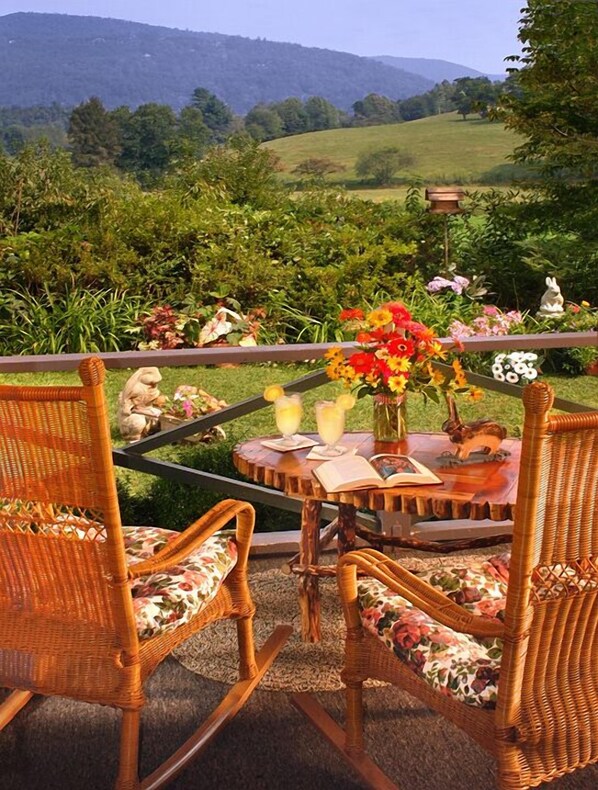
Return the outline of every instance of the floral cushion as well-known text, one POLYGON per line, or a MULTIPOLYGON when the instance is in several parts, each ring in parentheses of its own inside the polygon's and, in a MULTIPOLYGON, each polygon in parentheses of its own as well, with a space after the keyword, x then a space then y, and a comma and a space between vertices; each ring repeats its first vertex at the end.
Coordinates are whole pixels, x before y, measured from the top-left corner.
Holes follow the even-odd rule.
MULTIPOLYGON (((172 630, 189 621, 215 596, 221 584, 237 561, 237 548, 230 532, 222 531, 209 538, 183 561, 164 572, 155 573, 132 580, 130 584, 134 608, 137 630, 140 639, 147 639, 161 632, 172 630)), ((164 529, 144 527, 123 527, 125 547, 130 565, 151 558, 169 542, 178 536, 178 532, 164 529)))
MULTIPOLYGON (((360 579, 358 583, 358 600, 363 626, 378 638, 410 669, 443 694, 455 697, 467 704, 488 708, 495 708, 503 641, 496 639, 479 639, 456 631, 439 623, 375 579, 360 579)), ((504 553, 467 567, 451 567, 429 570, 417 575, 470 612, 499 623, 504 615, 510 555, 504 553)))

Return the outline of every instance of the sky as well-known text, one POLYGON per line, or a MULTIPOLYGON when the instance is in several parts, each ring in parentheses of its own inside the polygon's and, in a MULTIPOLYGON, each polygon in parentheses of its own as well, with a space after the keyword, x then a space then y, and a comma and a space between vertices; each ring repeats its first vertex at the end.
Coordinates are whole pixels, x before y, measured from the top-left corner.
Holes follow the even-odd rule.
POLYGON ((205 32, 213 32, 288 42, 349 52, 359 55, 386 55, 443 59, 471 67, 486 73, 499 74, 505 71, 504 57, 519 52, 517 39, 518 19, 525 0, 291 0, 147 0, 0 0, 0 15, 22 11, 102 16, 205 32))

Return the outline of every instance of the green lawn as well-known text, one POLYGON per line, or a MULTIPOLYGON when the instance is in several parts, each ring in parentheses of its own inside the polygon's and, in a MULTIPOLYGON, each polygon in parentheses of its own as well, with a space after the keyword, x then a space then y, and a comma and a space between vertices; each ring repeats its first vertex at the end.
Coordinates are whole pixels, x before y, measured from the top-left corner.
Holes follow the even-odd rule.
POLYGON ((356 186, 355 162, 361 151, 373 148, 396 146, 409 152, 416 158, 408 176, 420 176, 427 184, 458 183, 469 184, 484 183, 485 174, 509 166, 508 158, 517 144, 517 138, 501 124, 478 118, 464 120, 454 112, 405 123, 366 127, 329 130, 288 137, 267 142, 263 145, 280 157, 284 169, 281 175, 286 180, 294 180, 291 170, 302 160, 313 157, 326 157, 348 168, 328 178, 329 183, 345 183, 350 186, 356 186))
MULTIPOLYGON (((217 494, 174 484, 151 476, 119 469, 117 473, 124 522, 180 528, 191 522, 200 513, 220 498, 217 494)), ((261 392, 267 384, 287 382, 317 368, 309 365, 262 365, 230 369, 212 368, 163 368, 160 390, 171 396, 177 385, 184 383, 198 385, 231 403, 261 392)), ((234 444, 247 438, 275 432, 272 408, 268 408, 226 424, 227 440, 216 445, 168 446, 152 454, 156 457, 204 469, 226 476, 237 476, 231 461, 231 452, 234 444)), ((488 415, 504 423, 512 436, 519 436, 521 431, 522 411, 520 400, 488 392, 486 398, 478 404, 464 404, 461 409, 464 418, 469 419, 488 415)), ((574 378, 545 377, 554 387, 558 396, 598 407, 598 378, 586 376, 574 378)), ((438 430, 446 417, 445 409, 432 404, 424 404, 419 396, 411 396, 408 405, 408 423, 411 430, 438 430)), ((58 385, 78 383, 76 373, 32 373, 16 375, 0 374, 0 383, 58 385)), ((298 516, 269 508, 258 507, 258 530, 298 528, 298 516)), ((118 393, 131 371, 107 372, 106 392, 110 407, 114 444, 122 445, 116 426, 116 405, 118 393)), ((315 432, 314 401, 322 397, 334 397, 343 390, 336 382, 304 394, 305 414, 302 430, 315 432)), ((371 426, 371 400, 365 397, 348 415, 347 430, 369 430, 371 426)))

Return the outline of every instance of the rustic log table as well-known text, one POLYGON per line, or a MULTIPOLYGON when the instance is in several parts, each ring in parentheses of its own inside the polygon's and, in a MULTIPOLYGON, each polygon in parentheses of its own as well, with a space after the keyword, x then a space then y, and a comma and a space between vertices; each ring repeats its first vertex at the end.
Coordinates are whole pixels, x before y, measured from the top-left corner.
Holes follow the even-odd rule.
MULTIPOLYGON (((434 516, 444 519, 489 519, 496 521, 512 519, 516 493, 520 454, 520 441, 513 439, 504 440, 500 448, 511 453, 498 462, 485 460, 483 454, 473 453, 466 463, 448 467, 442 454, 454 449, 446 435, 438 433, 410 433, 406 439, 398 443, 375 443, 371 433, 346 433, 341 440, 343 444, 368 458, 377 453, 398 453, 412 456, 429 468, 442 480, 442 484, 362 489, 339 493, 327 493, 311 472, 321 461, 306 461, 309 448, 283 453, 262 446, 263 437, 250 440, 235 446, 233 460, 238 471, 255 482, 284 491, 287 495, 303 499, 298 563, 291 563, 290 571, 300 576, 299 593, 303 640, 315 642, 320 640, 318 576, 333 575, 335 569, 319 565, 320 550, 337 534, 339 555, 354 548, 356 534, 378 548, 388 543, 400 547, 433 549, 431 545, 418 540, 386 536, 356 525, 356 510, 365 509, 412 514, 422 517, 434 516), (338 520, 320 536, 320 510, 323 502, 338 503, 338 520)), ((495 537, 475 540, 475 545, 491 545, 501 539, 495 537)), ((473 541, 462 541, 458 547, 472 546, 473 541)), ((316 440, 317 435, 305 434, 316 440)))

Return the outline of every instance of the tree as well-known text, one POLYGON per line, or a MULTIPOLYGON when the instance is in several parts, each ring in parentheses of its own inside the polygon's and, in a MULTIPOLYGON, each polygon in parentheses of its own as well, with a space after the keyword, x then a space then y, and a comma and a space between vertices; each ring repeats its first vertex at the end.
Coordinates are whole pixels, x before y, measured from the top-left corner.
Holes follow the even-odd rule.
POLYGON ((204 122, 202 113, 198 108, 191 106, 185 106, 179 113, 177 124, 177 140, 179 148, 179 152, 183 155, 193 158, 200 158, 203 154, 208 146, 210 139, 210 130, 204 122))
POLYGON ((281 119, 276 110, 269 106, 261 104, 251 109, 245 118, 245 128, 252 138, 260 142, 277 138, 283 136, 283 125, 281 119))
POLYGON ((385 96, 374 93, 370 93, 361 100, 357 101, 352 106, 356 121, 366 124, 385 124, 395 122, 400 120, 399 109, 397 103, 385 96))
POLYGON ((292 97, 280 102, 274 103, 269 106, 276 111, 280 118, 283 126, 283 131, 285 135, 289 135, 300 134, 306 132, 308 127, 308 116, 303 103, 299 98, 292 97))
POLYGON ((400 101, 398 107, 401 118, 405 121, 417 120, 432 114, 430 108, 426 93, 422 95, 414 96, 400 101))
POLYGON ((523 9, 519 33, 523 55, 512 58, 517 67, 511 70, 508 93, 502 98, 499 111, 507 127, 523 137, 525 141, 515 149, 514 160, 528 166, 541 178, 531 182, 531 197, 514 205, 519 224, 529 228, 525 245, 518 248, 523 262, 534 269, 539 290, 546 274, 556 275, 567 287, 567 296, 572 299, 598 300, 598 116, 598 4, 594 2, 572 2, 568 0, 528 0, 527 8, 523 9))
POLYGON ((215 141, 223 141, 226 137, 231 128, 233 121, 233 115, 229 107, 213 93, 203 87, 198 87, 193 92, 191 101, 191 105, 200 110, 205 124, 212 132, 215 141))
POLYGON ((324 98, 317 96, 313 96, 306 100, 304 107, 307 117, 307 131, 316 131, 337 128, 340 126, 340 111, 324 98))
POLYGON ((302 180, 315 182, 322 181, 326 175, 346 170, 345 166, 326 157, 314 158, 303 159, 291 172, 301 178, 302 180))
POLYGON ((598 170, 598 4, 594 2, 573 2, 566 0, 530 0, 522 16, 519 37, 523 45, 523 55, 512 58, 520 67, 512 72, 516 87, 503 101, 503 117, 507 127, 528 138, 516 151, 516 160, 539 167, 545 175, 569 181, 573 178, 593 178, 598 170))
POLYGON ((93 97, 88 101, 80 104, 71 113, 68 129, 68 138, 72 152, 74 164, 85 167, 93 167, 109 164, 114 164, 121 150, 119 128, 114 119, 104 107, 99 98, 93 97))
POLYGON ((363 152, 358 157, 355 168, 358 177, 370 177, 376 186, 382 186, 390 184, 398 171, 412 165, 415 160, 411 154, 396 147, 387 147, 363 152))
POLYGON ((118 161, 118 166, 125 170, 132 171, 145 185, 154 181, 165 172, 177 150, 177 120, 170 106, 151 103, 141 105, 132 113, 120 108, 113 115, 121 125, 122 139, 122 151, 118 161))
POLYGON ((454 83, 455 88, 454 101, 457 110, 462 116, 465 121, 468 114, 474 113, 478 113, 483 116, 487 114, 489 108, 495 105, 502 90, 502 83, 492 83, 489 79, 484 77, 476 78, 465 77, 456 79, 454 83))

